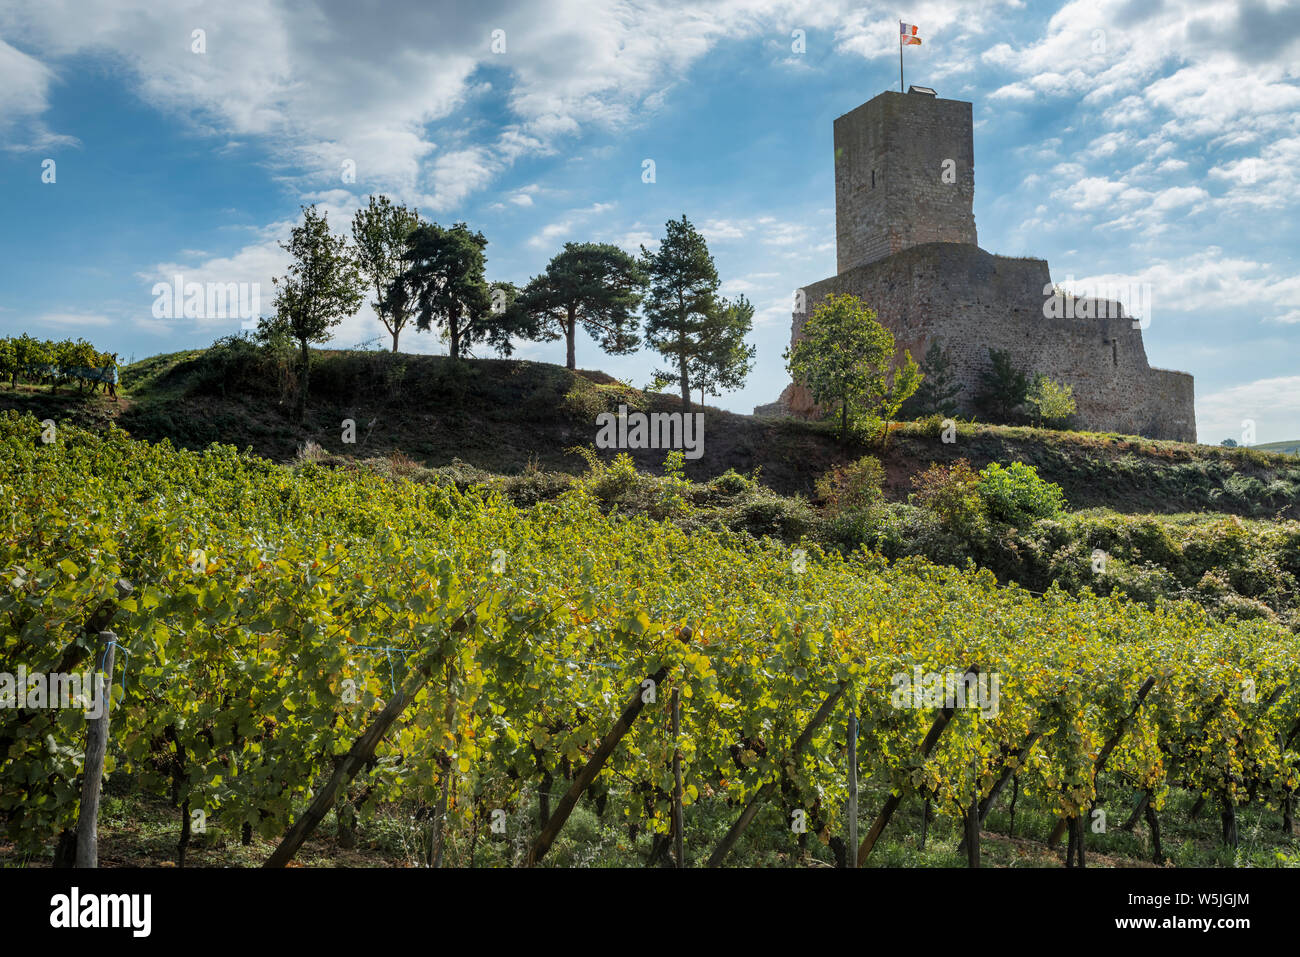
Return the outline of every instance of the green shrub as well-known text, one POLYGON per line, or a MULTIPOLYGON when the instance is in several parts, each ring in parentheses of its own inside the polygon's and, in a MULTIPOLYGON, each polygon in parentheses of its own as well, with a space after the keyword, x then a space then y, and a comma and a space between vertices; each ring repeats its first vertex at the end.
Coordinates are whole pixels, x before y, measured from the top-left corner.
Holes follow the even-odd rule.
POLYGON ((758 484, 753 479, 737 472, 733 468, 707 482, 707 488, 715 497, 730 498, 754 491, 758 484))
POLYGON ((1066 502, 1061 486, 1041 479, 1033 466, 1020 462, 1013 462, 1006 468, 995 462, 990 464, 979 473, 978 494, 985 503, 990 515, 996 520, 1018 527, 1039 519, 1056 517, 1064 513, 1066 502))
POLYGON ((987 526, 987 507, 979 492, 979 476, 971 469, 968 461, 962 457, 950 465, 933 463, 923 472, 913 477, 912 482, 915 489, 913 496, 915 502, 937 517, 941 524, 949 530, 967 536, 981 534, 987 526))
POLYGON ((803 499, 781 497, 764 489, 739 500, 724 511, 724 524, 730 529, 747 532, 755 536, 771 535, 789 541, 796 541, 817 527, 818 519, 811 507, 803 499))
POLYGON ((866 509, 880 502, 882 498, 882 487, 886 472, 877 458, 867 455, 850 464, 835 467, 822 475, 815 483, 816 495, 827 507, 830 514, 835 515, 845 511, 866 509))

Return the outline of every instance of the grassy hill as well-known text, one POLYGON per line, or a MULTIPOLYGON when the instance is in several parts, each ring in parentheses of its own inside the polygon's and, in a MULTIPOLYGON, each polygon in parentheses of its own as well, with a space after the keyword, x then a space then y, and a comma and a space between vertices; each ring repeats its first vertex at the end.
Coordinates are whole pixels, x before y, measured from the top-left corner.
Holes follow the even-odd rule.
MULTIPOLYGON (((135 437, 198 449, 215 442, 251 449, 273 461, 289 462, 310 442, 328 455, 359 459, 387 457, 427 468, 452 467, 506 475, 540 471, 561 476, 582 473, 586 462, 571 449, 595 444, 595 415, 625 405, 633 411, 678 411, 676 396, 641 392, 602 373, 518 360, 470 360, 454 363, 444 357, 368 352, 316 351, 307 420, 300 425, 292 419, 293 359, 269 356, 239 341, 210 349, 159 355, 123 369, 120 401, 26 388, 0 388, 0 405, 97 429, 113 421, 135 437), (356 422, 356 444, 343 444, 341 422, 350 418, 356 422)), ((913 476, 931 463, 966 458, 977 469, 991 462, 1025 461, 1062 488, 1074 507, 1106 507, 1122 512, 1168 514, 1204 511, 1261 517, 1300 517, 1300 468, 1293 457, 1261 449, 1195 445, 1113 435, 963 424, 953 444, 943 443, 936 423, 902 425, 892 436, 886 453, 860 444, 840 445, 831 424, 762 419, 706 408, 704 456, 686 464, 686 478, 703 482, 730 471, 756 475, 759 483, 782 495, 811 495, 818 475, 867 453, 880 454, 886 469, 886 499, 906 501, 913 476)), ((665 453, 653 449, 630 452, 640 470, 661 474, 665 453)))

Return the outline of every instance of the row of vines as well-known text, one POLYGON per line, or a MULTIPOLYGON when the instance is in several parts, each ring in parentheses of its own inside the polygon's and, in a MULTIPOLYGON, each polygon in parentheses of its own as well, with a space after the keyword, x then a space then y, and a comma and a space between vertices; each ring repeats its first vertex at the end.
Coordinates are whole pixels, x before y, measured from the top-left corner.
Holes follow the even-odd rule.
MULTIPOLYGON (((1188 788, 1231 810, 1252 802, 1289 812, 1299 777, 1300 651, 1289 634, 1264 622, 1220 623, 1186 602, 1147 609, 1114 597, 1033 595, 977 571, 793 549, 741 535, 684 532, 669 524, 605 514, 581 489, 525 510, 482 494, 307 466, 291 471, 220 445, 198 453, 61 427, 52 443, 34 419, 6 413, 0 421, 0 673, 96 667, 96 612, 117 638, 107 771, 236 831, 280 839, 282 864, 327 808, 349 823, 397 801, 434 808, 429 860, 451 834, 485 831, 494 813, 543 793, 529 860, 541 861, 577 794, 597 799, 602 814, 668 839, 678 785, 686 821, 703 801, 740 809, 779 790, 786 805, 806 809, 811 833, 839 841, 849 794, 843 719, 856 714, 858 775, 893 802, 919 795, 939 814, 966 821, 1014 775, 1015 787, 1068 823, 1085 819, 1098 798, 1098 767, 1159 809, 1171 787, 1188 788), (966 673, 998 678, 997 708, 943 710, 896 694, 900 675, 966 673)), ((0 821, 22 854, 44 855, 76 821, 86 720, 80 709, 0 708, 0 821)), ((721 863, 726 848, 686 846, 688 861, 721 863)))
POLYGON ((34 384, 48 382, 53 390, 61 383, 76 381, 83 386, 117 382, 117 355, 99 351, 94 345, 82 339, 42 340, 23 334, 17 337, 0 337, 0 380, 8 380, 11 388, 16 388, 20 379, 34 384))

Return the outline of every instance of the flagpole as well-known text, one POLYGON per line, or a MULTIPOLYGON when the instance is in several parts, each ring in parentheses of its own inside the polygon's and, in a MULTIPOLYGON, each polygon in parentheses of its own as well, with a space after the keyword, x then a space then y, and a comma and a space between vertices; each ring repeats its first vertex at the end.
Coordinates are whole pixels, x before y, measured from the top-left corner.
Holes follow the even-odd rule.
POLYGON ((900 54, 900 92, 905 92, 903 76, 903 50, 901 20, 900 22, 899 48, 900 54))

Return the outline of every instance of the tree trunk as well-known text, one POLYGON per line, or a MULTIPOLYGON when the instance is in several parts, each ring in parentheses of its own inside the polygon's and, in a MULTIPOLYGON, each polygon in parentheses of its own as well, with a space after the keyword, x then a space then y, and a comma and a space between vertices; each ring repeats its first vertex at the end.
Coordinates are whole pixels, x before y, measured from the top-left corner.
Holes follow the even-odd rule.
POLYGON ((392 353, 398 353, 398 344, 400 329, 392 331, 392 353))
POLYGON ((965 833, 964 843, 966 848, 968 867, 978 869, 981 865, 980 835, 981 831, 978 789, 964 815, 965 833))
POLYGON ((679 362, 679 366, 681 393, 682 403, 684 411, 689 411, 691 405, 690 396, 689 380, 685 353, 683 352, 679 362))
POLYGON ((576 327, 576 313, 574 308, 570 307, 565 330, 566 338, 566 368, 576 371, 576 353, 575 349, 576 327))
POLYGON ((1145 811, 1145 817, 1150 831, 1153 848, 1153 862, 1160 865, 1163 860, 1163 853, 1161 845, 1159 822, 1153 804, 1148 801, 1145 811))
POLYGON ((305 419, 309 382, 310 361, 308 344, 306 339, 300 339, 301 355, 301 370, 296 413, 297 421, 301 424, 305 419))
POLYGON ((187 850, 191 837, 190 799, 186 797, 180 808, 181 820, 181 832, 177 847, 177 868, 185 868, 187 850))
POLYGON ((1222 838, 1224 845, 1235 849, 1239 843, 1237 820, 1235 810, 1235 805, 1231 797, 1225 793, 1221 799, 1222 838))
POLYGON ((674 843, 674 851, 677 869, 685 867, 684 842, 683 785, 681 761, 682 755, 680 744, 680 689, 675 687, 672 693, 672 701, 671 728, 674 745, 672 764, 674 784, 672 815, 672 824, 674 843))

